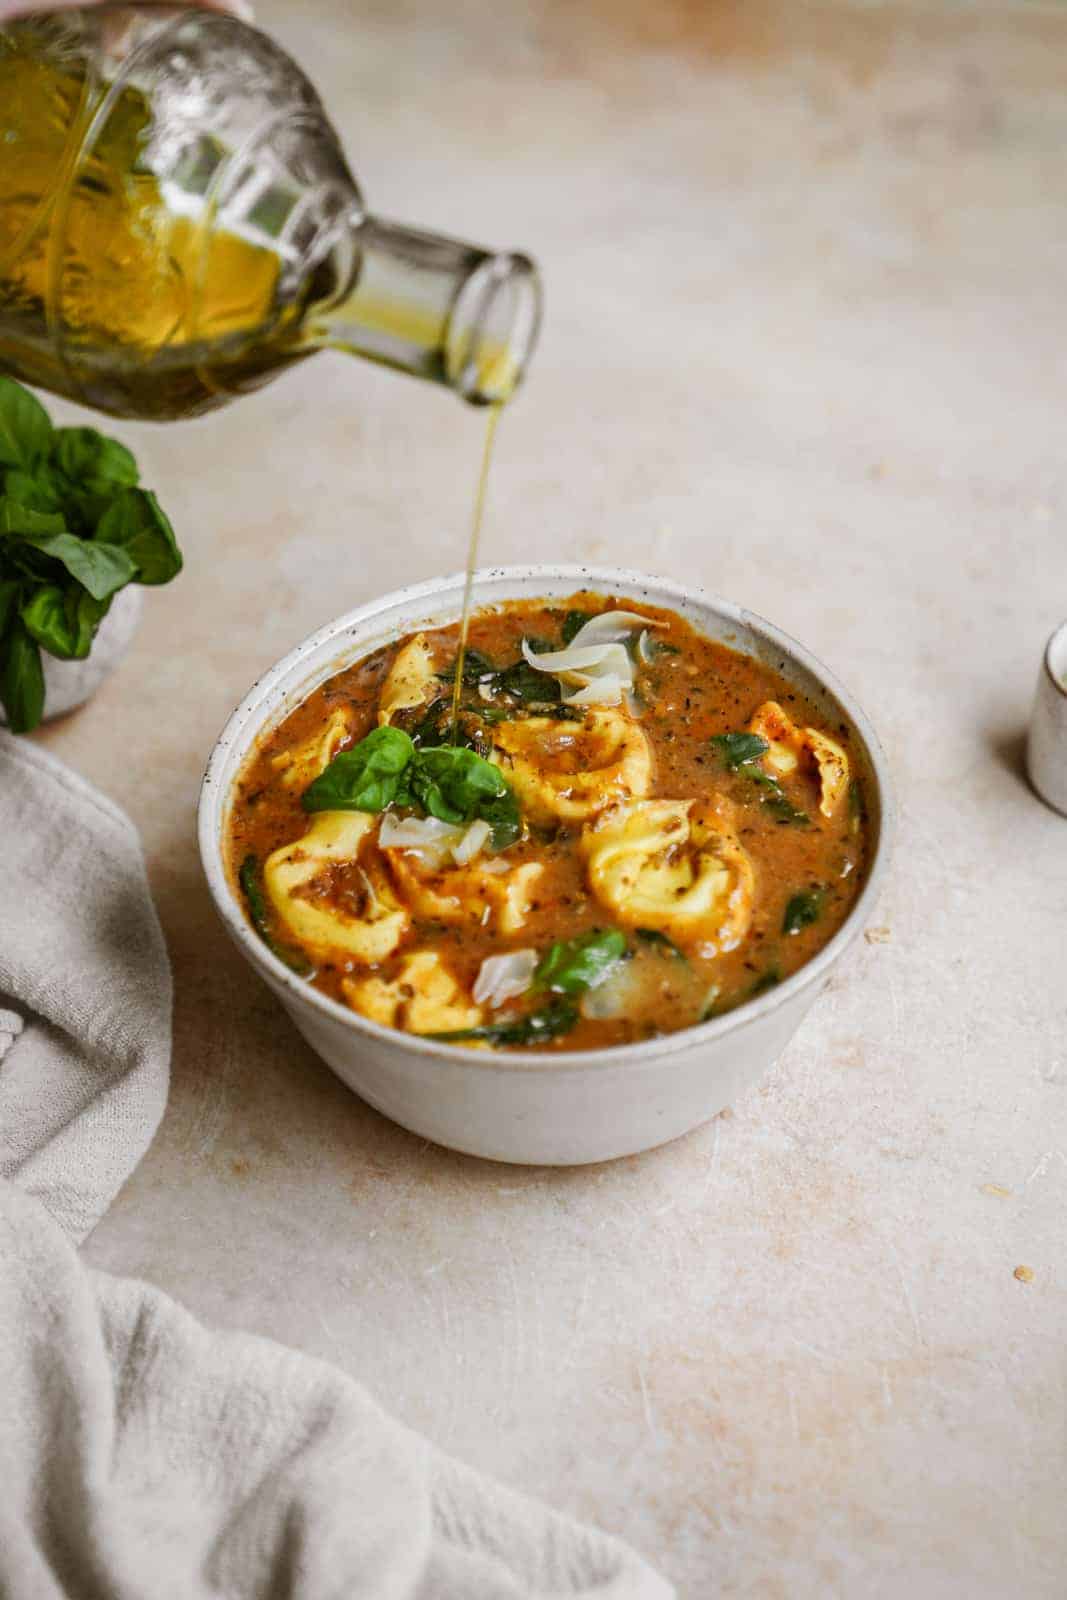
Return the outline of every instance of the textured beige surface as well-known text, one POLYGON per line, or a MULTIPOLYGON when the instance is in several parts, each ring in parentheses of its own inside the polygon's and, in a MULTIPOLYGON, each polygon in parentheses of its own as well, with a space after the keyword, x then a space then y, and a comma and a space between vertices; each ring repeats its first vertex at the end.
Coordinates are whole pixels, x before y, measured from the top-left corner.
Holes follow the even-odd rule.
POLYGON ((1065 1587, 1065 1334, 1067 824, 1037 804, 1019 777, 1020 743, 1043 639, 1067 611, 1063 363, 1067 172, 1067 14, 1032 6, 990 12, 592 3, 310 4, 260 8, 324 88, 372 200, 385 212, 539 254, 547 278, 549 321, 529 388, 501 427, 487 553, 495 560, 586 555, 688 576, 772 618, 813 647, 853 688, 884 736, 904 806, 895 880, 874 929, 770 1078, 730 1116, 663 1151, 605 1168, 563 1173, 495 1168, 426 1147, 365 1109, 320 1066, 223 938, 201 882, 192 833, 198 778, 215 732, 256 673, 322 620, 389 587, 459 566, 481 433, 477 419, 447 397, 328 356, 219 417, 174 431, 127 430, 182 531, 189 569, 172 591, 150 596, 134 655, 98 700, 44 739, 126 806, 143 832, 179 993, 173 1100, 157 1145, 89 1245, 96 1264, 148 1276, 209 1320, 264 1331, 338 1362, 448 1449, 630 1539, 696 1596, 1053 1597, 1065 1587))

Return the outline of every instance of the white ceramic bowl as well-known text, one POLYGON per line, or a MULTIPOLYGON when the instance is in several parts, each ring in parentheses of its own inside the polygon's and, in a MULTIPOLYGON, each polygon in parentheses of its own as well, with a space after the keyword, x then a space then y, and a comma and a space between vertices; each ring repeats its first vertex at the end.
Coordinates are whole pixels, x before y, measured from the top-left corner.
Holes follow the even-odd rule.
POLYGON ((707 635, 766 661, 809 697, 831 725, 846 721, 865 770, 870 805, 871 861, 867 882, 843 927, 806 966, 767 994, 699 1027, 644 1042, 592 1052, 487 1052, 414 1037, 364 1019, 301 980, 270 952, 248 923, 224 866, 223 839, 234 783, 254 743, 336 671, 407 633, 455 622, 461 610, 463 576, 458 575, 398 591, 337 619, 297 646, 254 685, 228 722, 211 756, 203 782, 199 810, 199 846, 212 895, 231 938, 280 999, 304 1037, 349 1087, 390 1118, 429 1140, 478 1156, 517 1163, 567 1165, 610 1159, 657 1146, 705 1122, 751 1086, 778 1057, 835 967, 864 926, 879 891, 889 851, 893 809, 884 757, 864 713, 807 650, 770 625, 742 609, 671 581, 612 568, 543 566, 485 570, 475 576, 474 604, 569 595, 582 588, 672 608, 707 635))

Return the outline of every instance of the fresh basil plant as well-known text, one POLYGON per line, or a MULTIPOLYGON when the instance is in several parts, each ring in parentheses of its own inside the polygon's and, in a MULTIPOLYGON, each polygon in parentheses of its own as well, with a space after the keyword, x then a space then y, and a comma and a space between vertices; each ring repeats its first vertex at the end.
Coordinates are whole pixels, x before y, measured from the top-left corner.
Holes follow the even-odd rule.
POLYGON ((140 488, 137 462, 126 447, 90 428, 55 428, 43 405, 18 383, 0 375, 0 695, 9 726, 16 733, 28 732, 40 722, 46 700, 41 650, 63 660, 84 659, 89 653, 97 630, 116 593, 132 581, 152 586, 169 582, 183 567, 171 524, 152 493, 140 488))

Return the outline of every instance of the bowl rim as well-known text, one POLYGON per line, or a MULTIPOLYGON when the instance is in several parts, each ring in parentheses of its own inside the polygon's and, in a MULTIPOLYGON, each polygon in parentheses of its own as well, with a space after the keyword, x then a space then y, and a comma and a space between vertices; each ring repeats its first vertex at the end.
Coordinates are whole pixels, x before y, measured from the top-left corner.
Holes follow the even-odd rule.
POLYGON ((313 653, 333 641, 347 638, 334 670, 342 671, 340 656, 358 657, 359 635, 385 611, 431 601, 465 582, 462 571, 392 590, 334 619, 300 641, 255 680, 228 719, 211 752, 201 784, 197 815, 198 846, 208 887, 224 926, 255 969, 275 987, 354 1035, 431 1060, 497 1071, 562 1073, 665 1062, 700 1045, 711 1046, 762 1019, 821 982, 858 937, 882 889, 896 830, 896 804, 884 751, 865 712, 833 674, 803 644, 756 613, 694 585, 628 568, 570 563, 534 563, 477 569, 473 575, 474 604, 479 586, 489 582, 527 584, 537 578, 625 596, 631 589, 654 590, 647 603, 696 607, 757 634, 801 667, 838 701, 865 750, 877 793, 878 833, 866 880, 849 914, 835 934, 807 963, 772 989, 715 1019, 653 1038, 599 1049, 540 1052, 516 1049, 490 1051, 426 1038, 372 1022, 296 976, 266 945, 247 920, 229 881, 222 850, 230 795, 220 792, 222 770, 235 751, 238 771, 279 707, 264 708, 313 653))

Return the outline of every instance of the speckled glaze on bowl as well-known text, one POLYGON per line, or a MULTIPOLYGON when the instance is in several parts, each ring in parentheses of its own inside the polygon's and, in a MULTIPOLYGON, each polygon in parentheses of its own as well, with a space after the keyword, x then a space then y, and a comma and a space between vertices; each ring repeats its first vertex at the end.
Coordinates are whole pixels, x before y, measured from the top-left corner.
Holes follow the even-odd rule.
POLYGON ((741 608, 671 581, 620 569, 574 566, 491 568, 475 575, 475 605, 567 595, 584 588, 672 608, 706 634, 771 664, 812 701, 830 723, 846 721, 865 772, 870 803, 871 861, 868 878, 851 913, 834 937, 807 965, 772 991, 707 1024, 644 1042, 589 1052, 488 1052, 414 1037, 364 1019, 296 977, 267 948, 248 924, 224 865, 223 844, 234 783, 252 746, 327 678, 366 654, 410 632, 454 623, 461 611, 462 574, 397 591, 332 622, 298 645, 254 685, 224 728, 206 769, 199 806, 199 845, 209 887, 229 935, 278 996, 303 1036, 349 1087, 391 1119, 433 1142, 493 1160, 566 1166, 614 1158, 662 1145, 708 1120, 758 1080, 780 1053, 874 908, 888 860, 893 808, 885 759, 864 713, 809 652, 777 629, 741 608))

